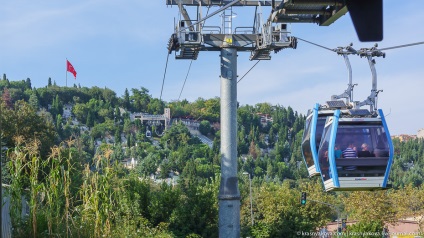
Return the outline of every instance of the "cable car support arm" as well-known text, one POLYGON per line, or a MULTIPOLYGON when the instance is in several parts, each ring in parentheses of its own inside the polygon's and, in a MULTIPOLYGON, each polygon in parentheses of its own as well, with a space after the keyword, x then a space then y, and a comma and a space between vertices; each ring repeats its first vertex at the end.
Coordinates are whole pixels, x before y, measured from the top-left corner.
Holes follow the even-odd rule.
POLYGON ((345 98, 346 100, 346 104, 350 104, 353 100, 353 88, 358 84, 352 84, 352 70, 350 62, 348 56, 350 54, 357 54, 356 50, 352 48, 352 44, 351 44, 345 48, 341 47, 336 48, 338 49, 333 50, 338 54, 343 56, 345 61, 346 66, 348 70, 348 87, 345 91, 345 92, 339 95, 333 95, 331 99, 334 100, 345 98))
POLYGON ((384 59, 385 55, 386 54, 377 49, 377 45, 376 45, 370 49, 368 49, 364 48, 358 51, 359 56, 364 57, 366 57, 368 61, 372 75, 372 83, 371 94, 364 101, 357 103, 357 106, 362 107, 360 106, 369 105, 370 107, 370 112, 375 112, 377 109, 377 101, 378 93, 383 91, 377 89, 377 75, 375 67, 376 61, 372 58, 375 57, 373 56, 378 57, 382 56, 384 59))

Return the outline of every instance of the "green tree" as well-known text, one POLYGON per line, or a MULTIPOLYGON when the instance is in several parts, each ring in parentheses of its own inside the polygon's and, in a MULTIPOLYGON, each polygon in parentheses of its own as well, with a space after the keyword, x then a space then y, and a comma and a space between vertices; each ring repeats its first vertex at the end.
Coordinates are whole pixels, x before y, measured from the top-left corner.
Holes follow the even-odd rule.
POLYGON ((35 92, 31 93, 29 100, 28 104, 29 103, 32 106, 35 111, 38 111, 39 109, 39 101, 37 96, 35 92))
POLYGON ((367 221, 359 221, 358 223, 348 226, 347 227, 346 231, 348 232, 349 236, 349 237, 356 238, 361 238, 365 236, 362 234, 366 234, 366 237, 375 238, 380 238, 382 237, 381 233, 382 233, 384 227, 384 223, 382 221, 378 220, 378 221, 369 220, 367 221))
POLYGON ((271 114, 272 106, 270 103, 259 103, 254 106, 257 108, 258 112, 262 113, 263 114, 271 114))
POLYGON ((145 157, 146 158, 141 159, 140 163, 136 166, 136 173, 142 177, 147 177, 151 175, 149 174, 154 174, 156 171, 159 165, 159 162, 160 158, 158 154, 150 153, 145 157))
POLYGON ((27 89, 31 89, 32 87, 30 78, 27 78, 25 82, 26 86, 27 89))
POLYGON ((4 102, 1 103, 1 113, 0 117, 1 121, 3 137, 8 147, 14 147, 13 137, 22 136, 26 140, 35 138, 43 142, 40 148, 40 152, 43 158, 50 151, 50 147, 53 146, 56 135, 53 121, 47 121, 42 116, 37 114, 33 107, 23 101, 17 101, 15 104, 13 109, 8 108, 4 102))
POLYGON ((121 115, 120 111, 118 107, 116 107, 114 111, 114 120, 115 124, 119 124, 120 120, 121 120, 121 115))
POLYGON ((203 184, 197 183, 185 190, 185 196, 181 197, 180 205, 176 208, 171 217, 170 222, 170 230, 179 237, 189 237, 190 234, 196 234, 202 237, 218 237, 218 202, 217 200, 218 196, 219 178, 214 178, 203 184))
POLYGON ((124 103, 123 107, 127 110, 131 109, 130 108, 130 97, 128 89, 126 87, 124 94, 124 103))
POLYGON ((60 113, 58 116, 57 114, 56 121, 56 125, 55 123, 56 129, 56 131, 60 134, 58 135, 62 135, 63 130, 61 129, 63 129, 62 126, 62 117, 60 113))
POLYGON ((92 127, 94 126, 94 113, 90 110, 87 115, 86 124, 87 126, 92 127))
POLYGON ((348 214, 350 214, 350 217, 358 219, 360 221, 383 221, 394 222, 396 217, 396 209, 394 206, 393 201, 389 199, 388 194, 384 191, 357 191, 344 196, 342 199, 345 205, 345 209, 348 214))
POLYGON ((190 133, 186 126, 181 123, 174 123, 165 133, 163 137, 162 135, 161 142, 163 144, 167 144, 169 149, 173 150, 177 150, 179 146, 184 146, 188 144, 192 144, 196 142, 191 138, 191 137, 190 133))
POLYGON ((206 100, 204 103, 204 107, 201 111, 203 112, 203 118, 213 122, 216 122, 220 120, 220 98, 216 97, 215 98, 206 100))
POLYGON ((200 133, 204 134, 202 135, 207 135, 209 134, 211 130, 211 126, 209 121, 205 120, 201 121, 201 122, 199 126, 199 129, 200 133))
POLYGON ((151 99, 149 103, 148 102, 147 110, 149 114, 158 115, 163 114, 164 110, 164 105, 163 101, 162 101, 158 99, 151 99))
POLYGON ((80 103, 78 103, 74 105, 72 109, 72 112, 75 116, 78 121, 82 122, 86 122, 87 120, 87 116, 89 112, 89 107, 88 109, 87 105, 80 103))
POLYGON ((116 94, 113 90, 106 88, 102 90, 102 97, 105 101, 105 102, 110 104, 113 108, 117 102, 116 94))
POLYGON ((178 206, 181 198, 181 193, 179 189, 175 189, 172 185, 169 185, 165 183, 160 184, 160 189, 151 191, 151 199, 148 208, 150 220, 154 226, 158 225, 162 222, 169 222, 171 215, 178 206))
MULTIPOLYGON (((304 207, 299 203, 301 191, 291 188, 289 183, 284 183, 281 185, 273 183, 266 183, 261 186, 258 191, 253 192, 254 196, 255 224, 250 230, 250 234, 254 237, 298 237, 297 231, 311 231, 327 223, 334 212, 326 206, 321 204, 315 204, 307 203, 304 207)), ((328 199, 327 195, 323 194, 320 183, 315 183, 302 188, 302 191, 308 191, 308 196, 316 200, 325 201, 328 199)))
POLYGON ((131 89, 132 93, 133 94, 129 97, 132 101, 132 107, 133 111, 140 112, 147 112, 148 110, 148 106, 151 100, 150 94, 149 96, 148 94, 149 90, 143 87, 141 87, 141 90, 135 89, 136 88, 131 89))
POLYGON ((51 109, 50 111, 54 118, 59 114, 63 114, 63 104, 59 97, 59 95, 56 95, 55 99, 54 97, 51 105, 51 109))
POLYGON ((415 217, 420 227, 420 231, 424 231, 424 217, 420 214, 424 214, 424 185, 419 186, 421 187, 416 187, 409 183, 406 187, 395 190, 388 194, 391 202, 395 208, 396 214, 396 219, 402 219, 406 217, 415 217))

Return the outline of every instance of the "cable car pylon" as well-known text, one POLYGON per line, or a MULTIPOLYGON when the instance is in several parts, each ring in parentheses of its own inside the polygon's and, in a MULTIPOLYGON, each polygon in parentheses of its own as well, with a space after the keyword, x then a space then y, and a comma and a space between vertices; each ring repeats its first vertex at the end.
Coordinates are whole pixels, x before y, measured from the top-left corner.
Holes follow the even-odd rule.
MULTIPOLYGON (((270 20, 265 24, 255 24, 255 28, 249 27, 242 28, 251 28, 250 32, 237 32, 237 28, 233 31, 231 26, 233 18, 227 14, 221 15, 228 18, 222 20, 230 27, 210 27, 214 29, 220 29, 216 32, 212 31, 204 32, 205 25, 200 23, 210 17, 235 5, 240 1, 232 1, 210 15, 203 18, 198 14, 199 21, 192 23, 181 1, 177 4, 183 19, 178 22, 172 35, 168 42, 168 53, 171 54, 174 50, 176 59, 187 59, 196 60, 200 51, 220 51, 220 56, 221 110, 220 114, 221 126, 221 179, 218 197, 219 203, 219 237, 240 237, 240 193, 238 185, 237 168, 237 66, 238 52, 251 52, 250 60, 269 60, 271 51, 277 52, 285 48, 296 48, 297 42, 296 38, 287 36, 289 33, 285 24, 278 23, 276 27, 270 20)), ((258 14, 258 22, 263 23, 262 14, 258 14)), ((259 2, 249 2, 249 4, 261 5, 259 2)))

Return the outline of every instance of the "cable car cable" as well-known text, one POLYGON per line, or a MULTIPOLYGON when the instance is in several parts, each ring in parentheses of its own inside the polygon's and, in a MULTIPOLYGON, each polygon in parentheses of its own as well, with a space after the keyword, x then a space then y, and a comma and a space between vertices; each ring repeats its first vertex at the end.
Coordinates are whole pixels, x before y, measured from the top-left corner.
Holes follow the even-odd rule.
POLYGON ((253 69, 260 61, 261 60, 258 60, 244 75, 236 82, 238 83, 253 69))
POLYGON ((162 94, 165 80, 166 72, 167 72, 167 68, 169 56, 171 54, 167 54, 167 56, 165 68, 163 77, 162 88, 161 86, 160 101, 161 101, 162 94))
MULTIPOLYGON (((412 46, 423 44, 424 44, 424 42, 417 42, 415 43, 406 44, 402 45, 396 46, 384 48, 378 49, 381 51, 394 49, 407 47, 412 46)), ((301 38, 297 37, 296 38, 300 40, 316 46, 329 50, 334 52, 335 50, 318 44, 316 43, 311 42, 301 38)))
POLYGON ((185 85, 187 79, 190 71, 193 60, 193 58, 190 62, 190 63, 187 74, 184 81, 181 91, 179 95, 178 100, 179 101, 185 85))
POLYGON ((390 47, 379 49, 380 51, 383 50, 387 50, 400 48, 412 46, 423 44, 424 44, 424 42, 418 42, 414 43, 402 45, 391 47, 390 47))
POLYGON ((331 49, 327 47, 314 43, 303 39, 298 37, 295 38, 300 40, 316 46, 323 48, 327 50, 335 52, 334 51, 336 50, 332 49, 331 49))

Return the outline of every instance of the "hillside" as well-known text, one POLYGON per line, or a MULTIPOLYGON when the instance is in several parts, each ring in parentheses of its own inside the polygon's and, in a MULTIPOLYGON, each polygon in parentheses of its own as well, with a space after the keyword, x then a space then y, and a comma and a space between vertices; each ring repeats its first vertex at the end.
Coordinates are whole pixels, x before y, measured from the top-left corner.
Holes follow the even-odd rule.
MULTIPOLYGON (((30 216, 23 221, 16 215, 12 221, 15 227, 21 224, 33 224, 15 230, 19 235, 60 233, 62 237, 73 231, 83 237, 98 237, 102 234, 112 237, 128 236, 141 227, 145 235, 168 237, 197 237, 217 237, 217 195, 219 183, 220 163, 219 98, 206 99, 200 98, 193 102, 183 101, 165 102, 151 96, 146 88, 126 90, 122 97, 118 97, 112 89, 93 87, 58 87, 49 79, 46 88, 31 88, 31 80, 9 81, 5 74, 0 82, 1 102, 1 130, 3 147, 8 148, 3 157, 3 183, 10 184, 11 194, 25 194, 32 204, 30 216), (146 113, 150 115, 162 115, 165 108, 170 108, 172 122, 164 133, 154 133, 160 125, 143 123, 131 116, 135 113, 146 113), (201 133, 214 142, 210 147, 191 134, 189 128, 180 121, 196 122, 201 133), (126 169, 122 162, 133 159, 138 162, 134 169, 126 169), (149 178, 155 178, 168 183, 155 183, 149 178), (46 195, 42 200, 38 196, 38 191, 46 195), (126 231, 120 235, 119 227, 125 227, 126 231), (76 229, 78 223, 83 229, 76 229)), ((298 201, 301 191, 308 191, 308 197, 338 205, 343 208, 344 215, 362 220, 389 221, 405 215, 422 214, 424 205, 423 186, 424 146, 423 141, 418 139, 405 142, 395 141, 395 160, 390 179, 395 189, 390 192, 362 193, 324 193, 320 179, 308 178, 300 149, 305 118, 288 107, 266 103, 252 105, 239 106, 237 114, 237 145, 240 192, 242 196, 241 216, 242 232, 246 237, 267 234, 271 237, 294 237, 295 231, 315 229, 338 217, 324 205, 309 203, 302 207, 298 201), (252 226, 250 222, 248 179, 244 173, 251 175, 255 200, 254 211, 256 224, 252 226), (362 210, 360 205, 348 205, 360 200, 375 201, 385 201, 381 204, 373 202, 376 213, 371 215, 362 210), (282 204, 278 209, 273 209, 273 204, 282 204)), ((19 210, 18 201, 14 198, 11 208, 19 210)))

